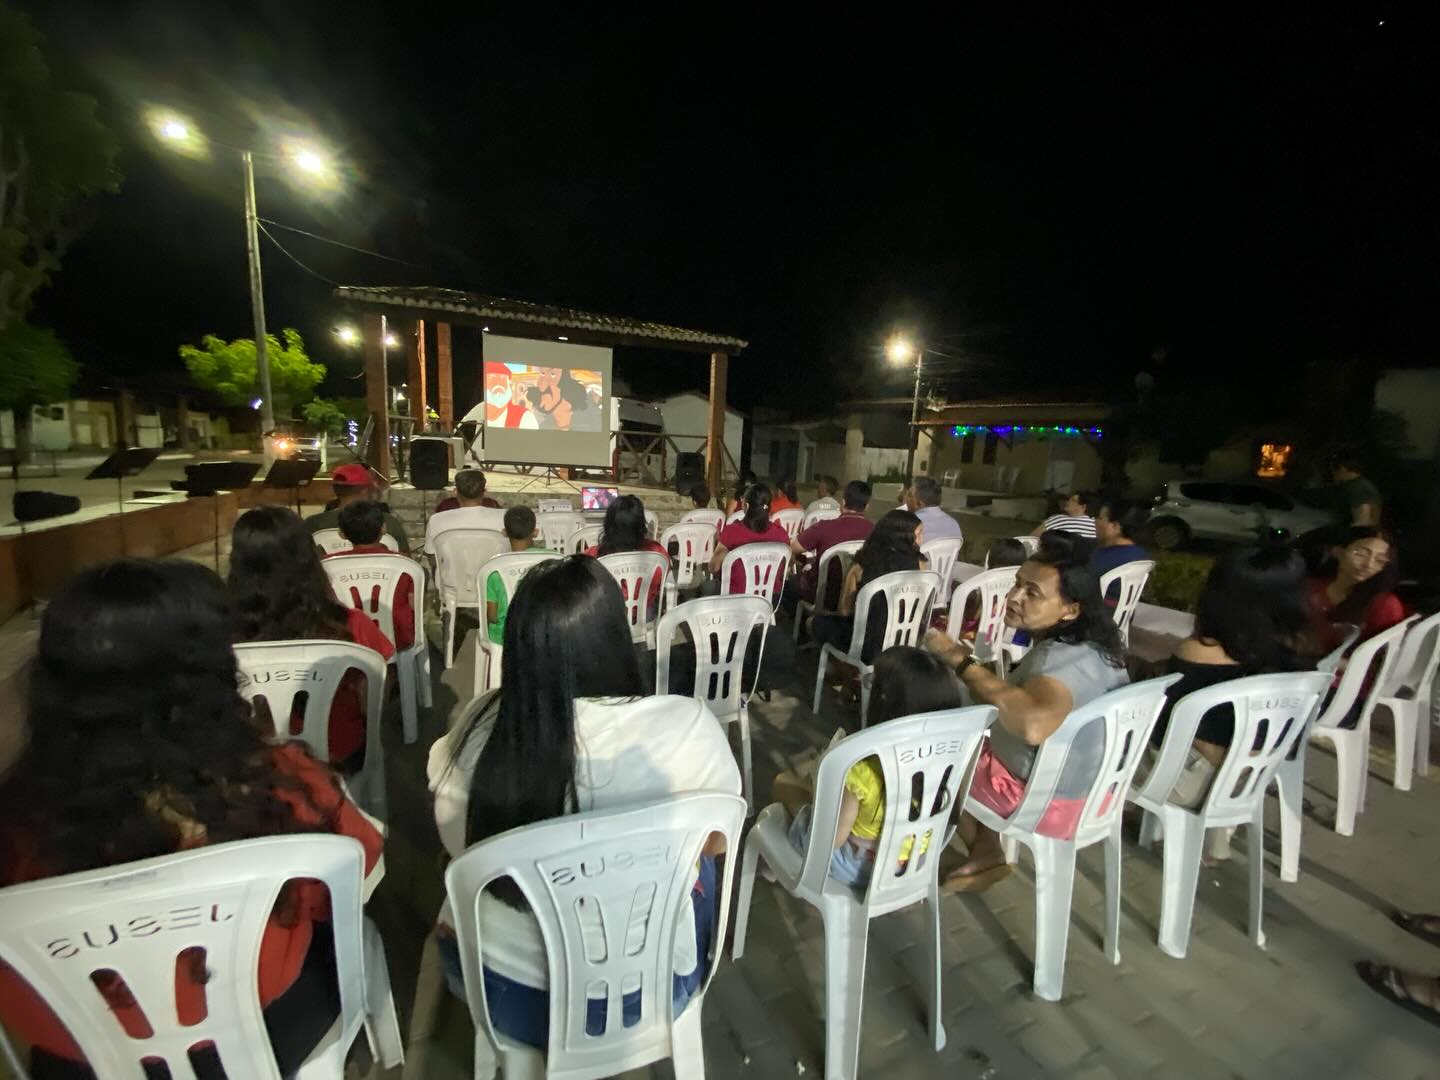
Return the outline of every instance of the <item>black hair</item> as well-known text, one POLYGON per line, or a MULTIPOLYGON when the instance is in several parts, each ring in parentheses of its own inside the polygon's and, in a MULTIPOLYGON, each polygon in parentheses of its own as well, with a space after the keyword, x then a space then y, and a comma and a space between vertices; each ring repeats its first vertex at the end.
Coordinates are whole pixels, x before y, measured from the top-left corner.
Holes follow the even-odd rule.
POLYGON ((363 500, 345 505, 338 511, 338 527, 341 535, 355 545, 372 545, 380 542, 380 538, 385 524, 385 511, 383 505, 373 500, 363 500))
POLYGON ((961 706, 963 702, 960 682, 952 667, 929 651, 911 646, 894 646, 881 653, 874 663, 872 689, 869 707, 869 724, 961 706))
POLYGON ((785 477, 779 477, 774 480, 773 486, 773 490, 783 494, 792 502, 798 502, 798 491, 793 480, 785 477))
POLYGON ((1329 617, 1333 622, 1345 622, 1362 625, 1372 603, 1381 596, 1394 591, 1399 579, 1400 569, 1394 537, 1385 529, 1375 526, 1350 526, 1337 533, 1333 546, 1342 549, 1366 540, 1379 539, 1388 545, 1391 555, 1389 563, 1369 579, 1355 585, 1344 599, 1331 610, 1329 617))
POLYGON ((1039 550, 1025 561, 1054 568, 1058 573, 1060 595, 1065 602, 1079 605, 1076 618, 1058 623, 1054 628, 1031 635, 1068 644, 1088 644, 1095 648, 1111 666, 1124 667, 1123 644, 1111 611, 1104 601, 1099 588, 1099 576, 1090 564, 1092 546, 1086 537, 1050 529, 1041 535, 1039 550))
POLYGON ((573 377, 570 369, 562 369, 562 374, 557 384, 562 400, 569 402, 572 407, 572 411, 581 411, 591 409, 595 406, 588 394, 584 385, 573 377))
POLYGON ((509 508, 505 511, 503 518, 503 528, 507 537, 515 540, 532 538, 536 528, 536 518, 534 512, 528 506, 517 505, 509 508))
POLYGON ((772 496, 770 488, 763 484, 757 483, 751 485, 743 494, 744 512, 743 523, 751 532, 764 533, 769 525, 772 496))
POLYGON ((1360 455, 1353 447, 1340 447, 1328 454, 1327 463, 1328 471, 1332 472, 1337 469, 1342 468, 1360 472, 1361 468, 1360 455))
POLYGON ((886 573, 919 569, 920 554, 914 542, 914 535, 921 522, 917 515, 907 510, 897 509, 887 512, 877 523, 855 556, 855 562, 862 567, 862 586, 886 573))
POLYGON ((525 395, 529 404, 534 407, 539 408, 543 400, 543 395, 538 385, 532 385, 525 389, 525 395))
POLYGON ((853 480, 845 485, 842 502, 845 509, 856 511, 864 511, 868 505, 872 494, 871 486, 867 482, 858 480, 853 480))
POLYGON ((1194 634, 1197 639, 1216 643, 1247 672, 1254 673, 1292 669, 1294 644, 1308 621, 1302 588, 1305 564, 1298 551, 1282 546, 1246 546, 1229 550, 1214 563, 1197 603, 1194 634))
POLYGON ((817 490, 819 497, 833 497, 837 492, 837 488, 833 480, 828 475, 822 474, 816 474, 816 480, 817 490))
POLYGON ((1072 498, 1076 499, 1087 513, 1091 508, 1094 501, 1094 496, 1089 493, 1081 491, 1076 491, 1068 493, 1060 494, 1058 500, 1057 512, 1062 511, 1066 502, 1072 498))
MULTIPOLYGON (((502 691, 472 703, 459 723, 464 726, 449 767, 454 768, 467 741, 483 730, 489 733, 470 778, 466 841, 469 845, 511 829, 560 816, 577 808, 575 701, 582 698, 635 698, 645 691, 628 624, 624 602, 617 581, 593 558, 573 556, 541 563, 521 580, 506 614, 502 659, 502 691)), ((513 882, 496 883, 496 895, 518 907, 521 901, 513 882)))
POLYGON ((1102 511, 1107 513, 1109 520, 1119 526, 1122 534, 1125 538, 1133 541, 1142 539, 1149 515, 1148 509, 1138 503, 1113 495, 1103 495, 1098 498, 1091 508, 1097 518, 1102 511))
POLYGON ((280 506, 255 507, 240 516, 234 527, 227 585, 236 620, 238 641, 264 641, 321 638, 349 640, 348 610, 336 601, 312 535, 295 512, 280 506))
POLYGON ((480 499, 485 495, 487 484, 487 478, 482 470, 471 468, 461 469, 456 475, 455 482, 457 494, 460 498, 471 500, 480 499))
POLYGON ((990 569, 1023 565, 1027 557, 1027 548, 1020 539, 1012 537, 1001 537, 992 542, 987 552, 985 566, 990 569))
POLYGON ((929 507, 940 505, 942 498, 941 484, 932 477, 925 474, 914 478, 912 482, 912 491, 917 501, 923 506, 929 507))
POLYGON ((613 501, 606 511, 598 548, 598 555, 644 550, 648 536, 644 505, 637 495, 621 495, 613 501))
MULTIPOLYGON (((180 821, 201 825, 207 843, 327 829, 340 801, 338 785, 332 810, 320 810, 299 783, 275 768, 273 753, 238 688, 232 622, 223 585, 210 569, 184 560, 122 559, 81 570, 46 608, 28 679, 28 745, 0 784, 0 828, 21 840, 47 873, 65 874, 169 854, 185 845, 180 821), (296 818, 296 801, 313 807, 321 824, 303 825, 296 818)), ((0 884, 13 883, 16 851, 0 835, 0 884)))
POLYGON ((691 487, 689 494, 695 507, 698 508, 704 508, 709 506, 711 501, 711 493, 709 487, 702 482, 691 487))

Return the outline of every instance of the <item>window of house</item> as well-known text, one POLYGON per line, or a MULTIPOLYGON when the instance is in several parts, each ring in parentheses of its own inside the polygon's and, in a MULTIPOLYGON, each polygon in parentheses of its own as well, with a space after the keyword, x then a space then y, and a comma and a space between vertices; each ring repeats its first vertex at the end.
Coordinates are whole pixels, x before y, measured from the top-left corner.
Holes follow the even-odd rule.
POLYGON ((991 465, 995 464, 997 449, 999 441, 999 437, 993 433, 986 433, 983 453, 982 464, 991 465))
POLYGON ((1287 474, 1289 462, 1293 452, 1293 444, 1264 443, 1259 448, 1258 461, 1255 476, 1263 478, 1282 478, 1287 474))
POLYGON ((976 435, 970 434, 962 437, 961 460, 961 464, 974 464, 975 456, 976 435))

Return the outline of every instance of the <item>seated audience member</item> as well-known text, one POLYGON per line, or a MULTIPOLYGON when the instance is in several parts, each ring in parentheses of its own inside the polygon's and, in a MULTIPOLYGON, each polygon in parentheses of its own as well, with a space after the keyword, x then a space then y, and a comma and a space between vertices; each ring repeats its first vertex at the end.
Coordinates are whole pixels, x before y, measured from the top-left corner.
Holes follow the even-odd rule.
POLYGON ((925 538, 930 541, 944 539, 963 539, 962 530, 957 520, 941 508, 942 491, 940 483, 932 477, 923 475, 915 477, 906 494, 906 507, 919 517, 925 528, 925 538))
MULTIPOLYGON (((382 504, 371 501, 361 501, 348 504, 340 510, 339 529, 342 536, 352 544, 351 549, 331 554, 321 558, 342 558, 355 555, 396 554, 379 542, 384 525, 385 510, 382 504)), ((397 582, 394 602, 395 646, 402 651, 411 647, 414 642, 414 616, 413 581, 407 577, 397 582)))
MULTIPOLYGON (((583 554, 593 557, 632 552, 652 552, 665 556, 668 564, 669 554, 665 547, 649 537, 643 501, 635 495, 621 495, 607 508, 599 542, 586 550, 583 554)), ((652 615, 657 610, 664 579, 663 573, 656 576, 648 592, 647 605, 652 615)))
MULTIPOLYGON (((852 481, 845 488, 842 510, 838 517, 818 522, 803 530, 789 545, 796 558, 808 556, 809 560, 800 574, 790 577, 785 584, 782 603, 787 611, 793 613, 799 600, 813 602, 817 589, 819 560, 834 544, 867 539, 874 527, 865 514, 871 495, 870 485, 862 481, 852 481)), ((827 586, 834 586, 840 583, 837 569, 835 582, 827 582, 827 586)))
MULTIPOLYGON (((339 513, 348 504, 361 501, 378 501, 379 485, 374 476, 365 466, 358 464, 348 464, 336 468, 332 474, 332 488, 336 497, 333 505, 321 513, 304 519, 305 526, 312 534, 323 529, 339 529, 339 513)), ((403 524, 398 517, 386 509, 384 529, 393 539, 401 553, 409 554, 409 543, 403 524)))
POLYGON ((1096 536, 1095 520, 1089 514, 1088 497, 1079 492, 1066 495, 1061 503, 1059 512, 1050 516, 1035 529, 1031 535, 1038 537, 1047 531, 1053 530, 1073 533, 1093 540, 1096 536))
POLYGON ((839 507, 840 503, 837 498, 840 491, 840 485, 835 478, 822 474, 817 474, 816 479, 817 494, 815 499, 805 506, 805 510, 807 514, 819 508, 826 507, 839 507))
MULTIPOLYGON (((772 496, 770 489, 762 484, 753 484, 745 493, 743 502, 744 516, 741 520, 724 525, 719 532, 709 566, 712 575, 718 574, 727 553, 731 550, 753 543, 776 543, 789 546, 789 536, 783 526, 771 520, 772 496)), ((732 570, 729 592, 746 592, 743 568, 737 564, 732 570)), ((706 584, 719 592, 720 586, 716 579, 706 584)))
MULTIPOLYGON (((571 557, 538 565, 519 583, 505 627, 502 689, 472 701, 450 732, 432 745, 427 768, 441 840, 452 857, 478 842, 516 828, 572 813, 625 807, 682 792, 705 790, 741 793, 740 777, 724 731, 703 702, 671 695, 646 696, 619 589, 592 558, 571 557)), ((542 1049, 547 1045, 549 1011, 547 951, 538 925, 515 884, 503 879, 487 891, 480 902, 485 990, 492 1023, 506 1036, 542 1049)), ((701 983, 715 925, 716 880, 713 859, 724 847, 713 839, 699 865, 692 906, 675 938, 675 979, 669 999, 678 1014, 701 983)), ((461 965, 448 904, 442 909, 437 936, 448 985, 463 998, 461 965)), ((590 1021, 602 1027, 607 1007, 603 991, 589 1000, 590 1021)), ((624 994, 623 1013, 638 1015, 640 991, 624 994)))
POLYGON ((493 499, 486 497, 486 476, 480 469, 463 469, 456 474, 457 506, 441 514, 439 507, 427 521, 424 548, 426 554, 435 556, 435 541, 438 536, 453 529, 483 529, 497 531, 503 530, 504 513, 493 499))
MULTIPOLYGON (((1012 537, 1003 537, 995 539, 988 549, 984 565, 986 569, 1017 567, 1023 564, 1027 556, 1027 549, 1019 539, 1012 537)), ((980 595, 976 593, 966 597, 965 610, 959 613, 950 612, 947 617, 959 617, 963 619, 961 636, 967 641, 974 642, 978 630, 980 610, 980 595)), ((1016 631, 1009 640, 1016 645, 1025 646, 1029 644, 1029 636, 1022 631, 1016 631)))
MULTIPOLYGON (((212 844, 293 833, 337 833, 361 842, 367 875, 376 869, 382 846, 381 832, 347 799, 335 776, 298 742, 270 744, 238 691, 230 614, 222 584, 210 570, 191 562, 126 559, 82 570, 45 610, 28 686, 29 743, 0 786, 0 886, 11 886, 164 856, 212 844)), ((339 1014, 328 895, 319 881, 296 879, 280 890, 262 936, 256 981, 260 1006, 280 1073, 290 1077, 329 1031, 339 1014)), ((95 1078, 67 1028, 16 971, 0 959, 0 1020, 16 1044, 29 1046, 29 1076, 95 1078)), ((206 963, 183 951, 174 966, 172 1005, 182 1023, 196 1023, 206 1015, 206 963)), ((112 971, 94 975, 96 989, 130 1037, 143 1040, 149 1025, 129 989, 112 971)), ((224 1076, 217 1054, 203 1044, 191 1053, 197 1076, 224 1076)), ((90 921, 100 948, 110 929, 90 921)), ((103 952, 75 961, 103 967, 103 952)))
POLYGON ((758 483, 758 479, 752 470, 744 469, 740 474, 726 507, 726 517, 744 509, 746 492, 758 483))
MULTIPOLYGON (((505 534, 512 552, 534 551, 546 553, 550 550, 535 544, 536 520, 534 512, 527 506, 520 505, 506 509, 504 518, 505 534)), ((499 574, 491 573, 486 581, 486 601, 487 631, 493 644, 503 644, 508 604, 504 584, 499 574)))
MULTIPOLYGON (((1151 559, 1150 555, 1137 541, 1143 535, 1149 512, 1143 507, 1114 496, 1103 496, 1096 502, 1095 532, 1097 544, 1089 561, 1098 578, 1126 563, 1151 559)), ((1112 593, 1107 599, 1113 600, 1118 592, 1118 585, 1112 585, 1112 593)))
POLYGON ((795 483, 787 478, 777 478, 774 483, 771 505, 771 514, 784 510, 801 508, 798 499, 798 494, 795 483))
MULTIPOLYGON (((372 648, 389 661, 396 648, 364 611, 337 602, 315 545, 300 518, 284 506, 261 506, 242 513, 234 528, 227 586, 237 623, 236 641, 244 642, 325 639, 349 641, 372 648)), ((365 730, 363 676, 353 670, 346 675, 332 705, 329 729, 330 762, 346 772, 363 765, 365 730)))
POLYGON ((486 493, 487 479, 483 471, 477 468, 465 468, 456 473, 456 495, 444 498, 437 504, 432 513, 440 513, 468 506, 478 506, 494 509, 500 508, 500 504, 486 493), (462 486, 461 477, 465 478, 462 486))
MULTIPOLYGON (((1166 691, 1166 701, 1141 764, 1142 776, 1156 766, 1174 705, 1188 693, 1244 676, 1300 669, 1296 648, 1307 622, 1302 585, 1303 559, 1290 547, 1250 547, 1231 549, 1215 562, 1197 604, 1194 634, 1180 642, 1164 671, 1183 676, 1166 691)), ((1227 703, 1207 710, 1197 729, 1182 772, 1168 801, 1191 809, 1201 806, 1233 740, 1235 717, 1233 707, 1227 703)), ((1212 861, 1228 858, 1230 829, 1213 829, 1207 834, 1206 857, 1212 861)))
MULTIPOLYGON (((897 646, 883 652, 875 661, 867 727, 872 728, 888 720, 962 706, 960 685, 952 670, 934 655, 915 647, 897 646)), ((871 756, 853 765, 845 775, 841 812, 835 835, 829 875, 844 884, 862 887, 869 883, 886 814, 886 792, 880 760, 871 756)), ((782 772, 775 781, 771 798, 784 804, 791 817, 789 839, 802 855, 808 847, 812 824, 814 784, 788 772, 782 772)), ((901 847, 897 872, 909 860, 914 840, 907 840, 901 847)), ((918 854, 925 855, 931 841, 925 837, 918 854)))
POLYGON ((1407 613, 1393 591, 1400 575, 1393 540, 1388 532, 1373 526, 1353 526, 1338 533, 1330 552, 1334 565, 1333 575, 1308 579, 1306 591, 1311 617, 1311 631, 1321 653, 1329 653, 1344 639, 1339 624, 1351 624, 1361 627, 1360 641, 1365 640, 1403 620, 1407 613))
MULTIPOLYGON (((924 529, 918 515, 898 509, 887 512, 874 527, 858 552, 844 580, 838 602, 838 614, 817 612, 812 621, 812 635, 816 642, 844 650, 849 648, 856 614, 855 606, 859 591, 871 582, 887 573, 927 569, 928 563, 918 549, 924 541, 924 529)), ((881 649, 886 618, 883 599, 877 596, 868 615, 863 651, 864 658, 870 663, 881 649)))
MULTIPOLYGON (((975 661, 970 646, 950 640, 943 632, 931 630, 926 645, 955 667, 975 704, 994 704, 1000 711, 976 767, 970 795, 997 813, 1008 817, 1019 804, 1041 745, 1073 710, 1128 682, 1119 633, 1098 589, 1098 576, 1086 560, 1089 545, 1072 534, 1052 532, 1042 537, 1041 548, 1020 567, 1007 602, 1005 625, 1031 634, 1033 645, 1004 681, 975 661)), ((1095 781, 1104 747, 1104 725, 1091 724, 1075 739, 1065 762, 1055 796, 1036 829, 1041 835, 1064 839, 1073 835, 1090 788, 1095 781)), ((1010 874, 997 834, 982 825, 971 815, 962 813, 957 832, 968 850, 967 860, 947 877, 942 887, 947 891, 983 891, 1010 874)))
POLYGON ((993 541, 987 551, 984 565, 986 569, 991 569, 1022 565, 1028 554, 1025 544, 1016 537, 1001 537, 993 541))
POLYGON ((711 493, 709 488, 704 482, 691 487, 689 494, 692 500, 692 507, 696 510, 710 509, 711 499, 711 493))

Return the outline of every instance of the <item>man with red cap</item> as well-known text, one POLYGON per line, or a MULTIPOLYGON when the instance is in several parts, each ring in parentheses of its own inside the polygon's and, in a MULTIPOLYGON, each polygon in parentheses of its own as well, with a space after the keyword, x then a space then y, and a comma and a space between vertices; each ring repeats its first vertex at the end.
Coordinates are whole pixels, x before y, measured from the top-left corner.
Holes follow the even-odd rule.
MULTIPOLYGON (((305 524, 312 533, 325 529, 339 529, 339 511, 353 502, 379 499, 379 487, 374 476, 364 465, 353 463, 337 467, 332 474, 332 488, 336 498, 335 504, 323 512, 305 519, 305 524)), ((385 531, 394 539, 402 553, 409 553, 409 544, 402 521, 388 510, 385 515, 385 531)))

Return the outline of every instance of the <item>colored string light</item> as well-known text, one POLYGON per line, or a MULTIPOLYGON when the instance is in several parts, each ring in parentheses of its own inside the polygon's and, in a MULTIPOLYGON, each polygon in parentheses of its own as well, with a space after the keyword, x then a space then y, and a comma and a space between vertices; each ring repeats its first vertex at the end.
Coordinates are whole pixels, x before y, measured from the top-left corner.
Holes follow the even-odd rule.
POLYGON ((961 437, 979 434, 993 434, 1000 437, 1009 438, 1016 436, 1033 435, 1040 438, 1055 436, 1074 438, 1088 436, 1098 439, 1104 437, 1103 429, 1097 426, 1079 427, 1072 425, 1002 425, 968 424, 952 426, 951 431, 952 436, 961 437))

